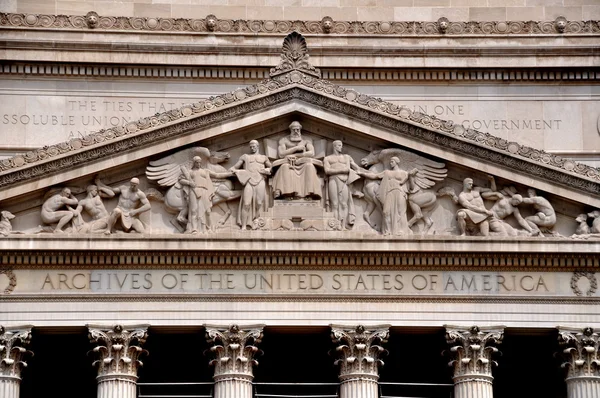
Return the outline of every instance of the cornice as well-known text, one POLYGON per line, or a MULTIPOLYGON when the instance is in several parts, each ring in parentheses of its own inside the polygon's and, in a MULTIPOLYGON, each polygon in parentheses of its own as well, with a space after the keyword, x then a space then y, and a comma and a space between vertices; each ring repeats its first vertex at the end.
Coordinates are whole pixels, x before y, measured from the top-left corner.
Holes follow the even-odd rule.
POLYGON ((157 302, 161 303, 170 302, 238 302, 242 303, 257 302, 273 302, 277 303, 288 302, 297 304, 314 302, 337 303, 351 302, 362 303, 444 303, 458 304, 462 303, 485 304, 555 305, 559 304, 572 305, 590 305, 597 306, 600 302, 600 298, 592 297, 518 297, 450 296, 377 296, 360 295, 352 296, 340 294, 332 295, 231 295, 223 294, 201 295, 179 295, 175 294, 161 295, 129 295, 125 294, 111 295, 106 294, 100 295, 90 295, 79 294, 75 295, 3 295, 2 302, 22 302, 26 303, 53 302, 157 302))
MULTIPOLYGON (((34 77, 39 78, 86 78, 90 77, 117 80, 173 80, 212 81, 216 80, 245 81, 256 83, 269 77, 269 68, 261 67, 239 67, 231 66, 225 67, 195 66, 139 65, 89 64, 65 62, 6 62, 0 65, 0 76, 20 78, 34 77)), ((533 83, 564 82, 587 83, 600 81, 600 68, 594 68, 502 68, 469 68, 465 69, 451 68, 421 69, 417 68, 403 69, 390 69, 377 67, 344 69, 338 68, 320 68, 324 79, 339 82, 451 82, 512 82, 533 83)))
POLYGON ((600 195, 600 170, 571 160, 471 129, 399 106, 297 71, 293 71, 235 91, 120 126, 99 131, 81 138, 77 138, 0 161, 0 187, 6 189, 16 185, 61 173, 68 169, 167 140, 251 113, 294 101, 311 104, 332 112, 361 120, 368 120, 370 124, 392 131, 396 134, 440 147, 471 158, 484 159, 499 166, 526 173, 531 176, 587 194, 600 195))
MULTIPOLYGON (((515 46, 511 43, 504 43, 498 42, 493 46, 483 46, 475 40, 471 40, 459 46, 442 43, 437 44, 433 43, 427 46, 411 45, 407 43, 391 45, 384 45, 373 43, 366 45, 355 45, 347 44, 342 47, 338 45, 319 45, 316 55, 321 57, 344 56, 348 57, 357 56, 365 56, 375 54, 379 57, 387 58, 404 57, 418 57, 422 58, 433 57, 455 58, 467 56, 492 57, 557 57, 561 56, 582 57, 599 56, 600 52, 597 47, 597 43, 561 45, 554 43, 550 46, 515 46)), ((50 40, 30 37, 26 40, 18 39, 8 39, 0 40, 0 47, 6 50, 25 50, 78 52, 111 52, 115 53, 124 52, 130 54, 146 54, 150 53, 207 55, 268 56, 276 56, 280 53, 277 48, 270 47, 265 43, 258 45, 237 45, 201 43, 137 43, 110 41, 76 40, 50 40)))
POLYGON ((56 30, 136 32, 145 33, 196 33, 244 35, 269 34, 281 35, 296 31, 305 35, 344 35, 355 36, 368 35, 391 36, 427 36, 444 35, 448 36, 533 35, 578 35, 587 34, 596 35, 600 34, 599 21, 568 21, 563 16, 551 21, 449 21, 446 17, 434 22, 413 21, 405 22, 379 21, 336 21, 326 16, 320 21, 264 20, 220 19, 211 14, 202 19, 136 17, 118 17, 102 16, 92 11, 85 15, 56 15, 42 14, 0 13, 0 27, 7 29, 35 29, 56 30))

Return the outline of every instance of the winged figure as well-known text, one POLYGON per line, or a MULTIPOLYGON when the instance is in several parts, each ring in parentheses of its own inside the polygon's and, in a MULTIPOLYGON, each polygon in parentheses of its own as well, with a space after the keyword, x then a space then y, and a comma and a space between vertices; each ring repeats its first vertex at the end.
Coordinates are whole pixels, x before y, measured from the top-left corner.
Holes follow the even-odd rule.
MULTIPOLYGON (((393 156, 399 159, 399 168, 407 172, 416 169, 417 173, 413 177, 413 189, 408 195, 408 203, 414 216, 407 222, 410 228, 417 223, 422 223, 421 233, 426 234, 431 228, 433 224, 430 214, 436 204, 437 198, 436 193, 430 190, 436 183, 445 179, 448 173, 444 163, 436 162, 409 151, 397 148, 389 149, 377 150, 371 152, 361 160, 361 165, 373 173, 380 173, 385 170, 390 170, 390 161, 393 156)), ((374 179, 365 180, 364 191, 364 198, 367 202, 367 208, 363 217, 373 228, 377 227, 370 218, 375 208, 382 212, 382 204, 378 196, 381 181, 374 179)))
MULTIPOLYGON (((184 177, 184 171, 193 169, 194 157, 200 157, 203 168, 213 173, 229 173, 221 164, 231 158, 228 152, 211 151, 204 147, 191 147, 160 159, 150 162, 146 169, 146 175, 149 180, 156 181, 158 185, 169 188, 163 198, 167 210, 173 213, 178 213, 176 220, 181 226, 187 225, 189 217, 188 202, 186 198, 188 187, 183 185, 181 181, 184 177)), ((241 190, 233 190, 233 182, 226 178, 211 178, 214 188, 214 194, 211 199, 212 205, 219 208, 224 214, 219 221, 219 225, 223 225, 229 218, 232 212, 228 202, 241 197, 241 190)))

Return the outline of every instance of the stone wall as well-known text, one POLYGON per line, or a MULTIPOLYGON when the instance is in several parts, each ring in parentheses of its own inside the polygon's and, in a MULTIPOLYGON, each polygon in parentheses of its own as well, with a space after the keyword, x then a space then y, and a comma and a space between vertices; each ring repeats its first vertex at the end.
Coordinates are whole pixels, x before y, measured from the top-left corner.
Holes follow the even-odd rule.
MULTIPOLYGON (((600 165, 600 102, 588 86, 562 86, 559 93, 552 85, 521 85, 508 88, 499 84, 488 84, 482 87, 456 83, 450 86, 442 84, 421 85, 417 83, 400 85, 397 81, 386 84, 358 84, 341 81, 340 84, 409 108, 414 111, 428 114, 512 141, 553 152, 595 166, 600 165)), ((166 82, 132 78, 128 81, 115 82, 107 87, 107 81, 94 81, 76 82, 65 79, 23 82, 9 79, 0 82, 0 153, 0 157, 11 156, 18 152, 64 141, 106 128, 119 126, 146 116, 168 111, 199 100, 234 90, 238 87, 254 83, 237 81, 203 82, 197 80, 191 85, 190 80, 166 82)))
POLYGON ((167 17, 180 18, 202 18, 209 14, 213 14, 220 18, 249 19, 319 20, 326 15, 338 20, 378 21, 383 20, 406 21, 434 21, 443 16, 455 21, 480 20, 552 20, 561 15, 571 20, 600 19, 600 5, 598 0, 138 0, 120 1, 102 0, 76 1, 54 0, 0 0, 0 11, 5 12, 80 15, 92 10, 107 16, 167 17))

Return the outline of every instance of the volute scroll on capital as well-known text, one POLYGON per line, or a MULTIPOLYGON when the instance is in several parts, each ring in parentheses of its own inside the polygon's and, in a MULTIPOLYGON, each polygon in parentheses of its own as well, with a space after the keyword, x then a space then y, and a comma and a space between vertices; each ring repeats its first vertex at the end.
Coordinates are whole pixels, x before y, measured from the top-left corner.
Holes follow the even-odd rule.
POLYGON ((446 325, 446 341, 450 348, 446 353, 453 359, 447 365, 454 368, 454 378, 462 378, 466 376, 480 375, 484 377, 491 377, 492 371, 492 365, 497 366, 497 362, 492 359, 492 355, 498 354, 500 350, 496 347, 501 344, 504 336, 504 326, 472 326, 467 328, 455 326, 446 325))
POLYGON ((211 358, 209 364, 215 368, 215 378, 220 378, 233 376, 251 378, 253 374, 253 367, 257 366, 259 362, 255 359, 263 352, 256 346, 262 341, 264 325, 241 325, 233 324, 228 326, 212 325, 205 325, 207 342, 211 347, 204 353, 211 358))
POLYGON ((582 377, 591 377, 600 379, 600 340, 598 331, 591 327, 577 328, 558 326, 557 328, 559 333, 558 338, 559 343, 562 348, 560 355, 564 361, 561 367, 567 370, 567 380, 582 377))
POLYGON ((88 336, 91 343, 95 345, 91 352, 98 358, 93 362, 93 366, 97 367, 99 377, 117 377, 116 375, 128 376, 135 379, 137 376, 138 368, 144 365, 139 356, 149 354, 142 347, 147 338, 147 330, 150 325, 136 325, 126 326, 118 324, 112 326, 98 325, 87 325, 88 329, 88 336))
POLYGON ((330 325, 332 341, 337 346, 331 353, 336 359, 334 364, 340 366, 340 377, 358 376, 358 375, 378 377, 379 369, 385 363, 380 359, 389 352, 381 346, 386 343, 389 336, 389 329, 390 325, 378 325, 370 326, 360 325, 354 326, 334 325, 330 325))
POLYGON ((9 379, 20 379, 22 370, 27 367, 26 358, 33 356, 33 353, 27 349, 31 342, 32 337, 31 332, 32 326, 30 325, 7 327, 0 325, 0 379, 8 378, 9 379))

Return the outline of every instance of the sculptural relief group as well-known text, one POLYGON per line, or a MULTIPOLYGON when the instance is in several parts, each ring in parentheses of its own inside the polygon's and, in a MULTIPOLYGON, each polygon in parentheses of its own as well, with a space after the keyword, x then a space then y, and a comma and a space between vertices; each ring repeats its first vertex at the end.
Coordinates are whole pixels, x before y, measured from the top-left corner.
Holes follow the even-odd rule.
MULTIPOLYGON (((448 178, 446 164, 403 149, 393 148, 372 151, 357 159, 346 153, 342 140, 312 139, 302 134, 302 125, 295 120, 289 127, 289 133, 277 139, 263 138, 262 145, 266 153, 261 153, 261 141, 252 140, 237 160, 232 160, 228 152, 218 152, 202 147, 187 148, 148 163, 145 175, 130 178, 128 182, 109 186, 97 176, 93 184, 80 188, 78 193, 71 187, 55 187, 46 193, 40 213, 40 226, 32 232, 72 233, 79 234, 158 233, 172 232, 203 236, 226 230, 356 231, 391 236, 423 235, 427 234, 511 237, 528 236, 560 236, 554 229, 558 217, 551 203, 533 189, 520 190, 513 186, 497 187, 494 177, 489 176, 487 186, 476 186, 472 177, 464 178, 461 192, 448 178), (168 229, 156 227, 144 215, 152 210, 168 218, 168 229), (433 214, 441 205, 444 211, 433 214), (114 205, 107 208, 107 199, 114 205)), ((594 211, 577 216, 574 237, 583 238, 600 237, 600 211, 594 211)), ((5 236, 11 233, 14 214, 2 210, 0 220, 0 233, 5 236)))

